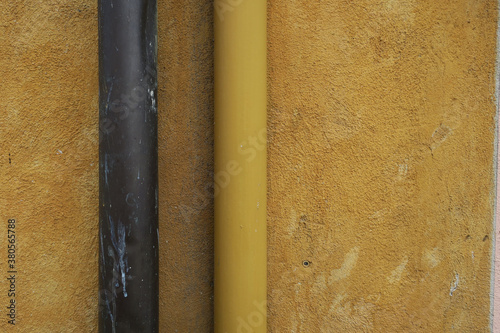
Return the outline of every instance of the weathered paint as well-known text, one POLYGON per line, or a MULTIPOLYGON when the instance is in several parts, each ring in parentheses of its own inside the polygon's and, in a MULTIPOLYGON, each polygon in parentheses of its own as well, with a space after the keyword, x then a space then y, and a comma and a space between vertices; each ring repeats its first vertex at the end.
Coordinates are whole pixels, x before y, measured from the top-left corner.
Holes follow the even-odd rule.
MULTIPOLYGON (((493 205, 493 157, 494 153, 496 1, 483 0, 437 1, 270 1, 268 5, 269 71, 269 210, 269 332, 397 332, 488 332, 489 322, 493 205)), ((85 0, 1 2, 0 67, 0 158, 2 188, 0 198, 0 226, 13 216, 19 221, 18 332, 94 332, 97 325, 97 108, 97 2, 85 0)), ((159 1, 160 233, 160 331, 210 332, 212 327, 213 203, 205 191, 213 170, 213 82, 213 1, 163 1, 159 1)), ((0 233, 0 270, 3 277, 5 239, 5 231, 0 233)), ((6 303, 7 280, 0 278, 0 306, 6 303)), ((0 331, 6 330, 6 322, 0 319, 0 331)))
POLYGON ((269 6, 269 200, 268 204, 269 244, 269 323, 271 332, 295 332, 374 331, 378 332, 443 331, 477 332, 489 329, 490 281, 494 188, 493 175, 495 98, 495 48, 497 17, 497 1, 286 1, 275 1, 269 6), (306 269, 301 263, 305 260, 312 262, 306 269))

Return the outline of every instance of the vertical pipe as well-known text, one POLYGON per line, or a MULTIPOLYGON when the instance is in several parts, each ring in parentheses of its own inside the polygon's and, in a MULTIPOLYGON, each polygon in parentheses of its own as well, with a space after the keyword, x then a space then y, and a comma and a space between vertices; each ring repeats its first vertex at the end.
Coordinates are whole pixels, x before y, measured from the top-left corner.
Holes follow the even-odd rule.
POLYGON ((100 115, 99 188, 100 216, 99 333, 158 332, 158 216, 157 195, 158 191, 157 150, 157 112, 156 105, 157 83, 157 15, 156 0, 115 1, 111 0, 99 0, 99 80, 100 86, 99 107, 100 115))
POLYGON ((266 230, 266 107, 267 100, 266 73, 266 0, 215 0, 215 178, 214 189, 215 205, 215 332, 266 332, 267 327, 266 312, 267 239, 266 230))

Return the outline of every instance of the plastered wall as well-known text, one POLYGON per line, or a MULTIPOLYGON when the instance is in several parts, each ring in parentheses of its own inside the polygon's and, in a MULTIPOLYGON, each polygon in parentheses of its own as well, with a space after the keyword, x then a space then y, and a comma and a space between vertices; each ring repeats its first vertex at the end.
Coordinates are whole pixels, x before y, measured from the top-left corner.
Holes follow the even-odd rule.
MULTIPOLYGON (((494 191, 495 85, 497 2, 492 0, 428 1, 365 0, 361 1, 268 1, 269 88, 268 137, 269 332, 489 332, 494 191)), ((2 1, 0 7, 0 332, 96 332, 97 308, 98 141, 97 2, 84 0, 2 1), (16 218, 16 326, 8 324, 8 219, 16 218)), ((160 311, 162 332, 212 332, 213 317, 213 201, 204 189, 210 186, 213 169, 213 1, 159 1, 160 239, 160 311)))
POLYGON ((497 6, 495 1, 274 1, 269 3, 269 209, 269 298, 271 332, 487 332, 489 324, 491 248, 492 244, 493 165, 495 129, 495 53, 497 6), (308 269, 301 267, 302 260, 312 261, 308 269))

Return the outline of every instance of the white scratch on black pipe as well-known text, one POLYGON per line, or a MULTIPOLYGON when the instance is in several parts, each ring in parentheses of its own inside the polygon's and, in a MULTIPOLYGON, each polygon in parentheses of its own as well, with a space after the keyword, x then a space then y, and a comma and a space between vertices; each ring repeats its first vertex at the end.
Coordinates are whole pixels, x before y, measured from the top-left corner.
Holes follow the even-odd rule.
POLYGON ((121 279, 124 298, 128 296, 126 289, 126 266, 127 268, 126 262, 129 260, 125 257, 126 243, 126 229, 124 225, 119 220, 118 223, 117 230, 117 234, 115 234, 114 229, 114 225, 110 216, 109 220, 111 228, 110 227, 111 235, 111 239, 113 246, 115 250, 118 255, 118 259, 119 271, 121 275, 121 279))
POLYGON ((155 191, 155 209, 157 213, 158 210, 158 189, 156 186, 155 191))
MULTIPOLYGON (((112 257, 113 263, 113 271, 112 278, 110 282, 110 290, 112 290, 112 295, 109 301, 106 293, 105 295, 106 299, 106 303, 109 315, 111 319, 112 327, 112 333, 116 333, 115 327, 116 325, 115 319, 116 311, 116 300, 117 296, 116 293, 116 289, 114 281, 117 281, 118 277, 116 276, 118 275, 115 254, 112 246, 108 244, 108 256, 112 257), (112 305, 113 309, 110 308, 110 304, 112 305)), ((111 223, 112 225, 112 220, 111 223)))
POLYGON ((103 266, 107 265, 106 264, 106 262, 104 252, 103 238, 103 234, 104 233, 100 232, 100 241, 102 258, 103 262, 103 266))
POLYGON ((104 164, 105 181, 105 183, 108 187, 109 186, 108 181, 108 175, 109 171, 108 166, 108 157, 107 159, 108 155, 106 153, 104 159, 105 159, 104 164))
POLYGON ((110 99, 113 87, 114 82, 111 82, 110 88, 108 92, 106 104, 105 109, 105 113, 107 116, 108 112, 110 99))
POLYGON ((152 105, 152 109, 155 114, 157 112, 156 105, 156 101, 154 95, 154 90, 152 90, 148 89, 148 91, 150 95, 152 105))

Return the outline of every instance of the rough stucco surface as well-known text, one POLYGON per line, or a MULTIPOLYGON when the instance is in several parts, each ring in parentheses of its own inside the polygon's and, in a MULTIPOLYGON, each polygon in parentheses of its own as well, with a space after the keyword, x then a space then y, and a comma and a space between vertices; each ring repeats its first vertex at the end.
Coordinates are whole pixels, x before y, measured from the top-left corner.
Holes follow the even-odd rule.
POLYGON ((211 1, 190 0, 186 1, 162 1, 158 2, 159 14, 159 111, 160 232, 160 332, 211 332, 213 325, 213 201, 211 194, 211 184, 213 177, 213 12, 211 1))
MULTIPOLYGON (((269 1, 269 197, 268 207, 269 241, 269 332, 484 332, 489 330, 489 299, 492 228, 494 115, 494 73, 497 12, 496 1, 377 1, 293 1, 269 1)), ((1 159, 0 232, 0 331, 39 332, 95 332, 97 316, 98 133, 97 28, 97 2, 86 0, 23 1, 0 2, 0 155, 1 159), (17 296, 18 324, 13 328, 6 324, 6 256, 7 218, 17 218, 18 251, 17 296)), ((162 332, 212 332, 213 203, 209 196, 213 165, 213 59, 212 1, 164 1, 159 1, 160 233, 160 324, 162 332)))
POLYGON ((268 208, 269 242, 269 311, 271 332, 449 332, 484 332, 489 330, 490 282, 493 191, 495 52, 497 10, 496 1, 368 1, 273 1, 269 3, 269 199, 268 208), (308 269, 302 266, 303 260, 312 262, 308 269))
POLYGON ((0 332, 95 332, 97 313, 97 281, 98 259, 97 252, 98 196, 98 138, 97 115, 98 105, 96 3, 88 1, 1 1, 0 6, 0 148, 0 173, 1 177, 0 214, 0 332), (7 324, 6 308, 8 304, 7 257, 7 222, 9 218, 17 218, 16 234, 18 238, 16 295, 17 309, 17 323, 14 328, 7 324))

